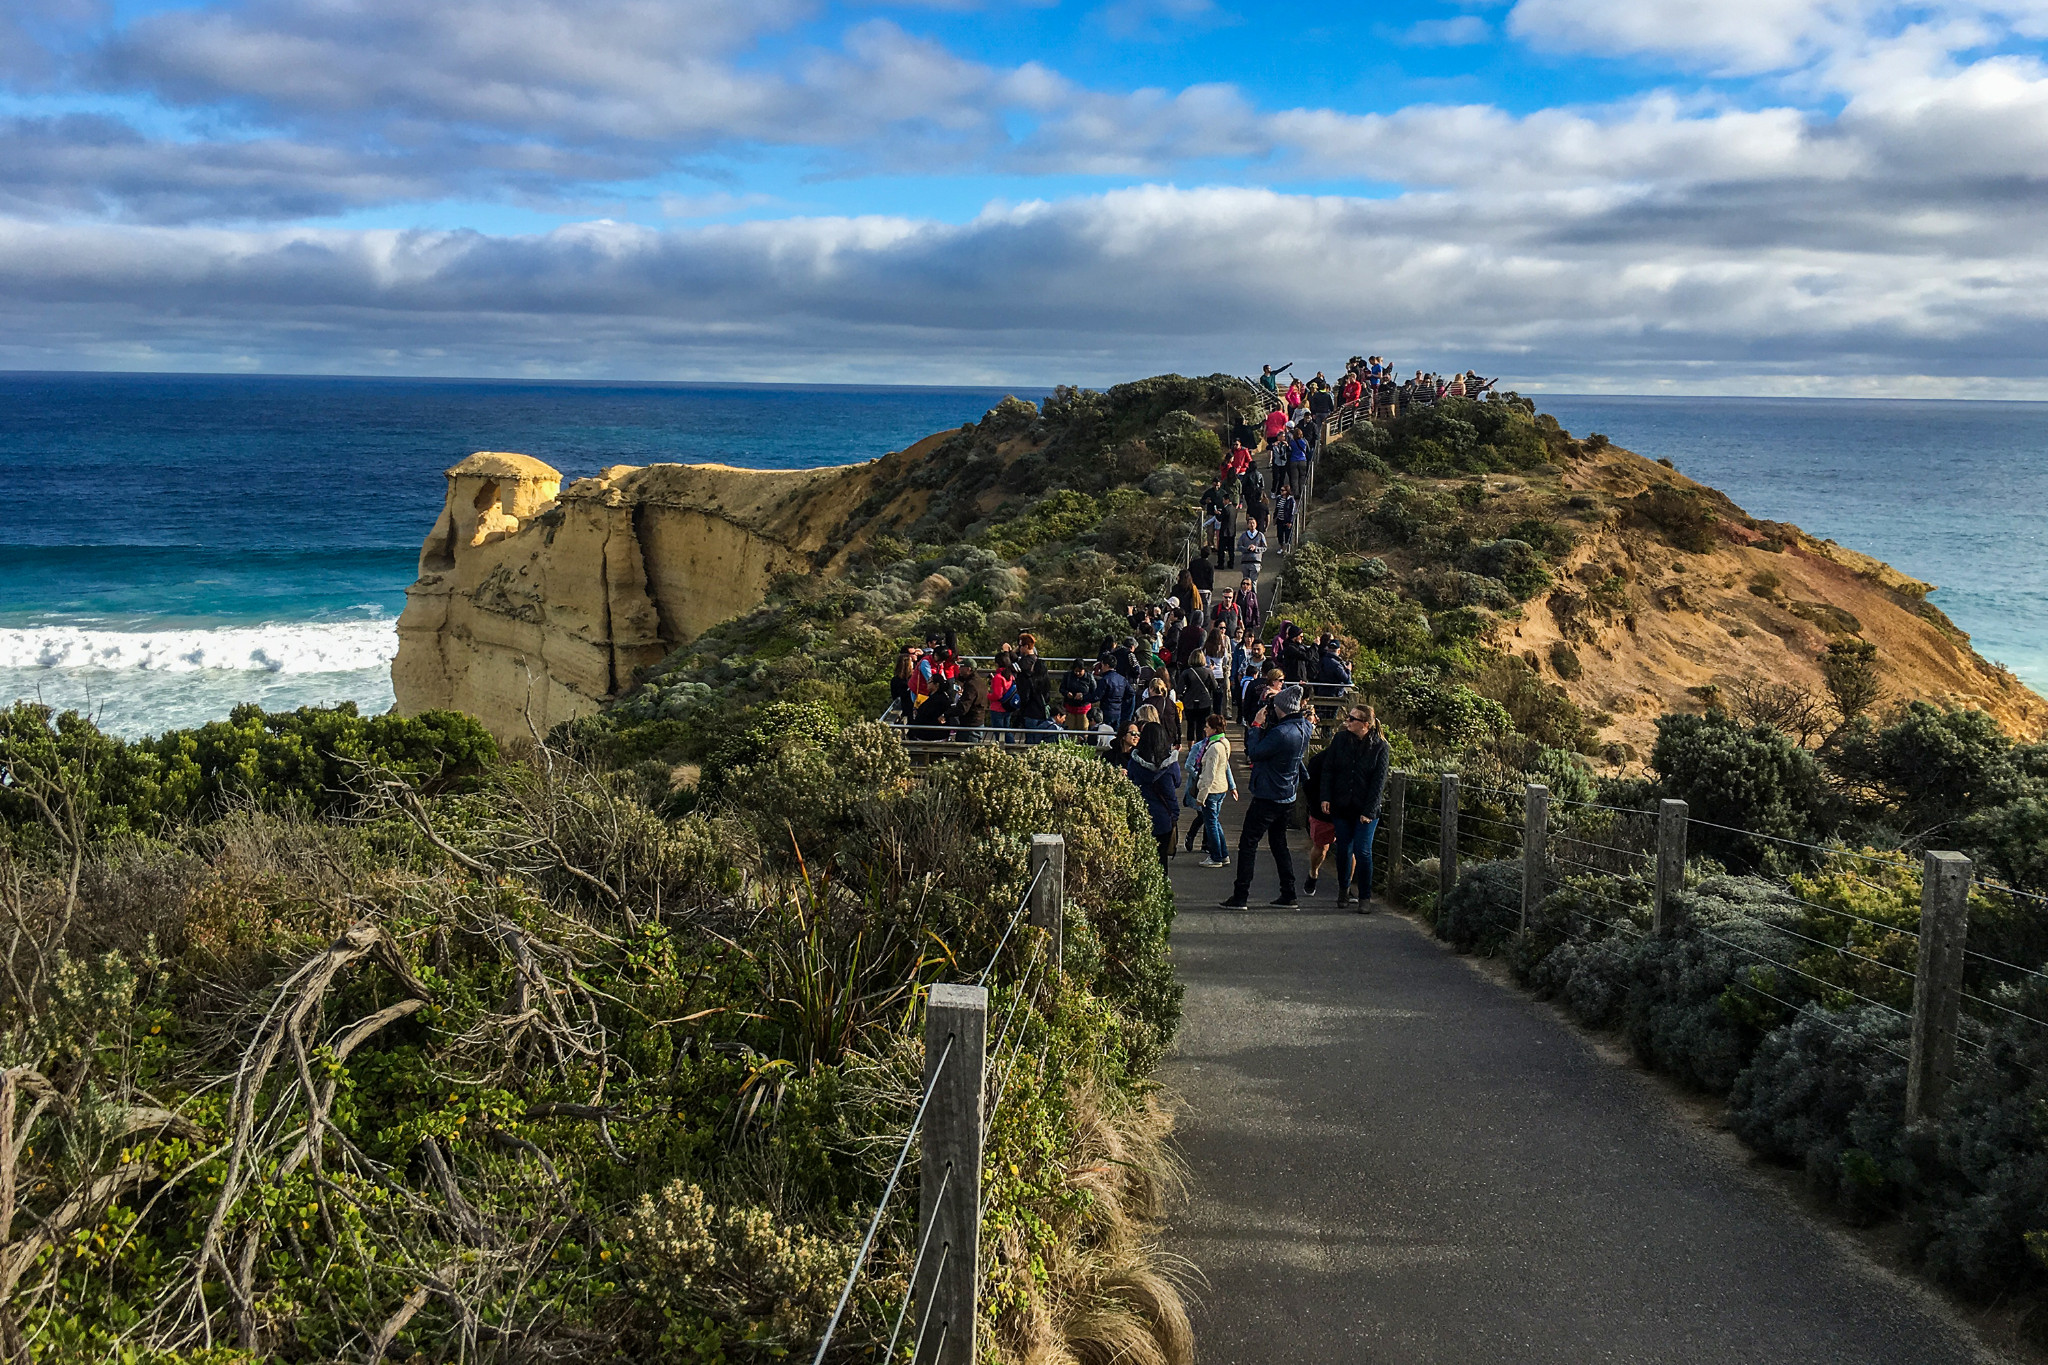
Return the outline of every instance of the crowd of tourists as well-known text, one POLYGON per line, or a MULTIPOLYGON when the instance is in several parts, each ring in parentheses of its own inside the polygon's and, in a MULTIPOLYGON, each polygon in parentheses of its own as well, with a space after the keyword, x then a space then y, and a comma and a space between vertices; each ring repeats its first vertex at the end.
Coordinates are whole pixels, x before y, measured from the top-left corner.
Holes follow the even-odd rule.
POLYGON ((1277 866, 1281 907, 1315 894, 1324 868, 1334 857, 1338 904, 1366 909, 1372 896, 1371 848, 1390 765, 1390 749, 1372 708, 1351 697, 1351 672, 1341 640, 1326 630, 1313 639, 1293 620, 1267 625, 1259 585, 1269 554, 1288 554, 1295 542, 1329 418, 1347 404, 1379 417, 1448 397, 1481 397, 1496 383, 1471 372, 1447 377, 1418 371, 1405 381, 1381 356, 1353 357, 1334 386, 1320 371, 1312 379, 1284 378, 1290 364, 1264 367, 1258 383, 1277 400, 1268 412, 1240 414, 1219 468, 1201 497, 1199 548, 1163 600, 1131 606, 1125 634, 1102 638, 1093 657, 1046 659, 1029 631, 984 657, 964 657, 950 632, 901 648, 896 664, 891 711, 913 740, 1014 743, 1066 740, 1091 744, 1129 776, 1145 798, 1162 864, 1201 845, 1204 867, 1236 872, 1224 907, 1246 909, 1259 845, 1265 842, 1277 866), (1224 832, 1223 807, 1246 799, 1232 762, 1240 746, 1249 771, 1249 796, 1234 852, 1224 832), (1287 832, 1304 801, 1310 842, 1307 875, 1298 881, 1287 832), (1319 724, 1335 729, 1327 744, 1313 746, 1319 724))
POLYGON ((1319 371, 1309 380, 1286 376, 1293 363, 1263 366, 1258 384, 1281 402, 1278 410, 1290 422, 1305 414, 1319 423, 1340 409, 1358 403, 1369 417, 1390 417, 1419 405, 1430 405, 1448 397, 1479 399, 1493 389, 1498 380, 1483 379, 1474 371, 1445 375, 1417 370, 1405 381, 1391 362, 1377 355, 1351 358, 1335 386, 1319 371))

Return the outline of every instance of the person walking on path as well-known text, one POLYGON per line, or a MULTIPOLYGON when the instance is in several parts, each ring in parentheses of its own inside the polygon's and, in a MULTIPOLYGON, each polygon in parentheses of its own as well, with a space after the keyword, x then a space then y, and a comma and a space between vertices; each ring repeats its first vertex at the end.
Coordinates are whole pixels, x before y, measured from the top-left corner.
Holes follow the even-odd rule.
POLYGON ((1240 535, 1237 546, 1241 571, 1247 583, 1256 584, 1268 542, 1256 518, 1248 518, 1245 531, 1240 535))
POLYGON ((1184 657, 1175 678, 1174 689, 1182 706, 1184 733, 1191 738, 1198 739, 1205 734, 1207 718, 1220 709, 1220 699, 1215 679, 1208 665, 1207 657, 1199 647, 1184 657))
MULTIPOLYGON (((1226 868, 1231 866, 1227 842, 1221 819, 1223 799, 1238 800, 1239 794, 1230 762, 1231 752, 1226 719, 1220 714, 1212 714, 1205 722, 1206 736, 1190 755, 1189 764, 1195 769, 1191 782, 1191 803, 1199 812, 1199 830, 1204 843, 1205 860, 1199 865, 1206 868, 1226 868)), ((1190 852, 1196 829, 1190 828, 1190 852)))
POLYGON ((1347 709, 1341 730, 1323 754, 1319 786, 1319 812, 1335 826, 1334 846, 1337 863, 1337 904, 1340 909, 1352 905, 1351 888, 1357 887, 1357 907, 1361 913, 1369 912, 1372 896, 1372 869, 1371 846, 1390 769, 1391 749, 1378 725, 1374 708, 1356 704, 1347 709))
POLYGON ((1292 544, 1295 527, 1297 506, 1295 494, 1290 490, 1283 490, 1275 501, 1275 522, 1277 530, 1277 547, 1282 554, 1286 553, 1292 544))
POLYGON ((1125 761, 1125 772, 1139 788, 1146 803, 1162 869, 1167 869, 1174 850, 1174 833, 1178 820, 1181 786, 1181 769, 1173 746, 1158 723, 1140 723, 1138 742, 1125 761))
POLYGON ((1267 839, 1279 874, 1280 895, 1271 903, 1278 908, 1298 906, 1294 867, 1286 835, 1301 782, 1302 760, 1313 732, 1313 722, 1303 713, 1300 688, 1286 687, 1262 707, 1247 741, 1247 755, 1252 767, 1252 800, 1245 817, 1238 844, 1236 878, 1232 892, 1220 904, 1224 909, 1247 909, 1259 840, 1267 839))

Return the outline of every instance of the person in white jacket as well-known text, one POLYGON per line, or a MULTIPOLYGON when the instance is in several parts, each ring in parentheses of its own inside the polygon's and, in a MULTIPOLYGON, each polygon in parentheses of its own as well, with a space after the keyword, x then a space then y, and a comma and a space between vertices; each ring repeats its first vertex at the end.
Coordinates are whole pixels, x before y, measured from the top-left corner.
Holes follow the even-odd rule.
POLYGON ((1225 716, 1219 712, 1208 717, 1206 724, 1207 734, 1198 747, 1201 751, 1190 804, 1200 808, 1206 856, 1200 867, 1225 868, 1232 866, 1220 814, 1224 798, 1238 799, 1234 775, 1230 765, 1231 749, 1225 716))

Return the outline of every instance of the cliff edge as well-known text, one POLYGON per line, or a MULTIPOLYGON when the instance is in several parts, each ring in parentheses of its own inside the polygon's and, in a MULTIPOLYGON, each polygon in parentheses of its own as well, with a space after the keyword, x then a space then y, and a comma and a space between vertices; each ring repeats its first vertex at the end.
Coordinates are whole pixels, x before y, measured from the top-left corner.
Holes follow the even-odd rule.
POLYGON ((592 712, 633 682, 636 673, 711 626, 760 602, 776 573, 808 568, 847 508, 866 494, 867 466, 783 471, 708 465, 616 466, 563 488, 559 471, 519 453, 478 452, 448 470, 445 504, 421 551, 418 575, 397 626, 401 641, 392 676, 400 714, 450 707, 477 716, 501 741, 545 733, 553 724, 592 712))

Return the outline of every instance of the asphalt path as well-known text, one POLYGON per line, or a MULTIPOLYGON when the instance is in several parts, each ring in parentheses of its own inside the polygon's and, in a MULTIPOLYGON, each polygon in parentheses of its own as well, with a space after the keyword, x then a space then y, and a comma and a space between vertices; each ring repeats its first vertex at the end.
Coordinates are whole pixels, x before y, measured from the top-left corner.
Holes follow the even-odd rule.
MULTIPOLYGON (((1402 916, 1337 913, 1330 879, 1300 912, 1258 908, 1278 891, 1270 859, 1262 850, 1251 912, 1215 910, 1231 875, 1175 858, 1175 966, 1187 988, 1185 1022, 1162 1079, 1183 1105, 1178 1141, 1191 1169, 1190 1199, 1168 1227, 1167 1246, 1201 1271, 1194 1313, 1198 1359, 1205 1365, 1658 1362, 1932 1365, 1989 1359, 1930 1293, 1865 1261, 1849 1238, 1825 1226, 1667 1097, 1654 1080, 1605 1058, 1546 1008, 1475 971, 1402 916)), ((1225 809, 1233 845, 1243 806, 1225 809)))

